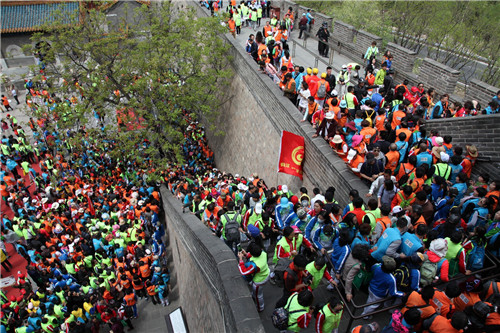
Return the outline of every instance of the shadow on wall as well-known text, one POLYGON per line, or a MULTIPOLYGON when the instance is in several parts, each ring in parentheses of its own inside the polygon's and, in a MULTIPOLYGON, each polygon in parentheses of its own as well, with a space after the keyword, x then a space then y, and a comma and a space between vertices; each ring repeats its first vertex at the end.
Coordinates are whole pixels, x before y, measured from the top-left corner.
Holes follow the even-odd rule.
POLYGON ((180 303, 183 309, 190 332, 222 332, 265 333, 247 285, 238 270, 238 264, 232 251, 219 239, 212 235, 199 219, 189 213, 182 213, 182 203, 172 195, 164 185, 161 191, 166 220, 167 229, 176 275, 176 286, 180 303))

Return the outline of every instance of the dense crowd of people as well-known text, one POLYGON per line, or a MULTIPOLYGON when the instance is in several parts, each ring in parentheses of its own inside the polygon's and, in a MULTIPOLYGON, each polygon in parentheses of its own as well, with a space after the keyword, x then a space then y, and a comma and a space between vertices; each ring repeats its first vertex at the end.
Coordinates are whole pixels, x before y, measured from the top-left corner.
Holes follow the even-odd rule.
MULTIPOLYGON (((354 328, 352 332, 494 332, 500 331, 500 282, 483 280, 487 249, 495 257, 500 249, 500 183, 486 174, 471 177, 478 151, 474 145, 456 146, 452 137, 426 130, 425 120, 439 117, 473 115, 481 109, 475 102, 449 103, 446 94, 434 101, 434 88, 408 87, 407 81, 395 86, 390 67, 394 58, 389 54, 379 70, 375 70, 376 43, 366 51, 366 78, 360 76, 361 65, 346 64, 335 78, 330 67, 320 75, 319 70, 295 65, 285 43, 293 28, 294 14, 290 9, 281 22, 274 16, 247 42, 247 52, 258 62, 260 69, 276 82, 316 131, 366 184, 369 191, 365 198, 352 189, 344 207, 338 203, 334 186, 320 184, 327 190, 300 188, 295 195, 286 184, 269 185, 255 173, 247 177, 217 170, 203 127, 183 113, 190 124, 183 130, 185 139, 181 148, 186 162, 164 174, 164 182, 188 212, 197 216, 205 226, 234 252, 242 276, 248 281, 258 312, 265 311, 263 286, 269 282, 282 289, 282 295, 273 306, 272 322, 278 330, 298 332, 314 323, 316 332, 338 332, 345 305, 363 290, 369 295, 363 313, 368 321, 384 299, 384 306, 398 306, 387 323, 367 323, 354 328), (314 291, 325 282, 332 294, 326 305, 315 302, 314 291), (463 276, 460 284, 453 278, 463 276)), ((137 303, 142 300, 167 307, 170 279, 163 240, 165 232, 161 219, 159 184, 147 182, 150 166, 111 158, 111 152, 118 148, 113 140, 102 136, 92 137, 82 129, 83 140, 71 144, 72 132, 59 133, 50 107, 65 102, 70 110, 80 97, 57 98, 48 94, 43 84, 27 81, 27 104, 32 109, 48 110, 43 117, 28 121, 34 137, 29 138, 12 113, 2 120, 1 162, 2 230, 1 256, 3 271, 13 270, 4 242, 13 242, 16 252, 27 260, 26 273, 18 272, 15 287, 20 290, 20 297, 2 295, 1 332, 97 332, 106 324, 114 333, 133 328, 132 319, 138 318, 137 303)), ((269 5, 230 2, 230 31, 238 34, 247 23, 257 31, 269 5)), ((307 13, 298 28, 307 32, 315 18, 307 13)), ((498 112, 498 93, 489 105, 491 113, 498 112)), ((221 1, 209 1, 215 16, 222 6, 221 1)), ((8 113, 12 108, 4 95, 1 102, 8 113)), ((142 154, 147 141, 133 153, 142 154)))
MULTIPOLYGON (((384 306, 399 305, 388 323, 369 323, 354 328, 352 332, 409 332, 425 330, 432 332, 494 332, 500 329, 497 282, 483 280, 487 249, 496 256, 499 246, 498 237, 500 217, 498 181, 484 173, 473 179, 472 171, 479 152, 474 145, 457 146, 451 136, 440 136, 438 130, 426 131, 426 120, 441 117, 473 115, 482 110, 476 102, 450 103, 445 95, 434 101, 434 88, 409 87, 407 82, 396 85, 390 69, 394 57, 388 53, 378 72, 373 61, 378 52, 375 42, 366 52, 367 72, 362 79, 360 64, 346 64, 335 78, 330 67, 321 76, 316 68, 305 68, 294 63, 286 46, 287 25, 277 20, 266 22, 263 31, 250 36, 245 49, 258 63, 262 71, 275 81, 317 131, 314 136, 324 137, 336 152, 367 185, 368 194, 362 198, 357 190, 351 190, 346 207, 338 205, 333 185, 321 184, 327 190, 301 188, 296 195, 284 184, 269 185, 255 173, 248 177, 220 171, 214 168, 195 142, 203 130, 193 122, 187 130, 188 146, 196 151, 189 155, 190 167, 169 174, 169 187, 191 213, 195 215, 234 252, 239 261, 239 270, 252 287, 252 294, 259 312, 265 310, 263 286, 269 281, 283 288, 283 296, 275 302, 272 319, 277 329, 297 332, 315 322, 316 332, 337 332, 345 304, 333 295, 327 304, 315 305, 313 291, 325 280, 330 291, 338 288, 347 303, 361 290, 369 291, 366 303, 379 302, 365 307, 363 314, 367 321, 383 300, 392 297, 384 306)), ((497 113, 499 96, 495 96, 489 106, 497 113)))
MULTIPOLYGON (((28 121, 34 136, 28 137, 13 115, 7 114, 1 142, 1 171, 0 192, 2 199, 2 277, 13 270, 17 292, 2 292, 1 321, 1 332, 100 332, 100 326, 106 325, 115 333, 123 332, 125 327, 134 328, 132 320, 140 315, 137 309, 138 302, 150 301, 156 305, 169 306, 170 277, 163 240, 165 229, 160 220, 161 201, 158 184, 146 181, 150 168, 146 161, 144 165, 129 162, 126 152, 120 160, 111 159, 112 151, 118 149, 114 141, 103 136, 91 136, 82 129, 82 141, 70 141, 77 133, 58 131, 52 111, 57 104, 66 103, 69 111, 79 98, 61 98, 47 93, 43 83, 26 82, 27 93, 26 102, 30 108, 35 108, 44 116, 28 121), (9 260, 14 253, 9 253, 4 242, 13 243, 16 252, 26 260, 27 267, 13 267, 9 260)), ((134 154, 142 154, 149 143, 145 141, 143 146, 136 147, 134 154)))

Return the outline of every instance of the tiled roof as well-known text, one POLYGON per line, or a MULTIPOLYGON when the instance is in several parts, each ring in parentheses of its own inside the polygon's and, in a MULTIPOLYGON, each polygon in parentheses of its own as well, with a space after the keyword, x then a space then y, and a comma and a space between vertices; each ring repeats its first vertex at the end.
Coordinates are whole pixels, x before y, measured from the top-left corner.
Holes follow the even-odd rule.
POLYGON ((51 3, 39 1, 40 3, 28 2, 24 5, 21 1, 14 5, 10 1, 8 5, 1 5, 1 25, 0 29, 1 33, 7 33, 24 32, 40 30, 40 27, 57 19, 55 12, 61 11, 63 17, 62 22, 64 24, 78 23, 79 15, 79 8, 80 4, 78 1, 58 2, 51 3))

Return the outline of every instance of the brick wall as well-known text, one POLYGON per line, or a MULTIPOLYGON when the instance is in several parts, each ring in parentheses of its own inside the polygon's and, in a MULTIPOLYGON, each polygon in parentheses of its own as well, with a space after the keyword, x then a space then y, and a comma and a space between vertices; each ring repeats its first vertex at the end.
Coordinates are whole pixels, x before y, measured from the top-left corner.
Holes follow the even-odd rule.
POLYGON ((345 23, 341 21, 336 20, 335 22, 334 20, 334 26, 332 35, 333 39, 340 41, 342 43, 353 43, 355 30, 353 26, 345 23))
POLYGON ((406 48, 400 46, 391 42, 387 44, 386 49, 392 53, 394 57, 392 67, 396 70, 411 73, 413 69, 417 54, 416 52, 406 48))
POLYGON ((500 89, 483 82, 476 79, 472 79, 469 83, 466 91, 465 100, 478 100, 482 107, 485 108, 492 99, 500 89))
POLYGON ((161 191, 166 220, 167 230, 171 247, 180 301, 186 320, 189 332, 224 332, 261 333, 265 332, 246 283, 241 277, 236 259, 231 250, 219 239, 212 235, 202 223, 194 215, 182 213, 181 202, 174 197, 164 185, 161 191))
POLYGON ((449 94, 453 94, 460 74, 460 72, 429 58, 425 58, 420 68, 419 79, 428 87, 434 87, 439 95, 445 93, 449 94))
POLYGON ((478 148, 479 158, 485 162, 477 164, 481 170, 489 173, 492 179, 497 179, 500 171, 500 115, 482 115, 473 117, 432 120, 427 121, 427 129, 437 129, 441 136, 447 135, 451 135, 453 139, 451 143, 455 146, 460 146, 464 148, 466 144, 474 145, 478 148))
POLYGON ((357 30, 356 37, 355 36, 356 41, 355 44, 358 51, 359 57, 361 57, 361 54, 365 54, 366 50, 370 47, 372 42, 374 41, 377 43, 377 47, 378 47, 380 51, 382 47, 382 38, 380 37, 365 31, 361 30, 357 30))

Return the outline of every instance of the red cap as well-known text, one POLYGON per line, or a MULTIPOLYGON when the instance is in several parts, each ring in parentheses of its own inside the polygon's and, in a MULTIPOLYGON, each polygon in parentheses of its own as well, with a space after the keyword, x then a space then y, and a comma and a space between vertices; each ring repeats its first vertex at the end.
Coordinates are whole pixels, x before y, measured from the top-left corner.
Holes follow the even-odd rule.
POLYGON ((290 198, 290 200, 294 205, 298 203, 299 201, 298 197, 294 195, 290 198))

